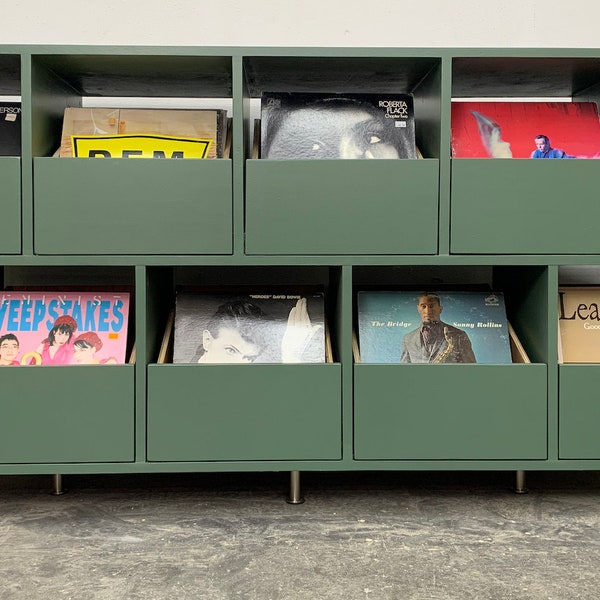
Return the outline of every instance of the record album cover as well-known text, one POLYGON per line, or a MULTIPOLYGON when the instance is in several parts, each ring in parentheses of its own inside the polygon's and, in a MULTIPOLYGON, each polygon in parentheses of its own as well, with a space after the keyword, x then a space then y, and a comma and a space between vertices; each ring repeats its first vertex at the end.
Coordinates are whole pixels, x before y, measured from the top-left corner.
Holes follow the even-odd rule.
POLYGON ((322 293, 307 294, 289 293, 222 293, 216 294, 188 292, 180 292, 176 299, 173 363, 316 363, 325 362, 325 342, 324 297, 322 293))
POLYGON ((600 125, 597 106, 595 102, 487 102, 453 101, 451 108, 452 158, 556 158, 579 159, 600 157, 600 125))
POLYGON ((413 98, 408 94, 337 94, 266 92, 261 97, 261 159, 383 159, 416 158, 413 98))
POLYGON ((463 291, 451 292, 397 291, 366 291, 358 293, 358 318, 359 342, 361 362, 372 363, 512 363, 507 321, 503 294, 498 292, 471 292, 463 291))
POLYGON ((558 291, 558 299, 560 362, 569 363, 600 363, 600 286, 574 286, 572 287, 561 287, 558 291))
POLYGON ((17 102, 0 102, 0 156, 20 156, 21 152, 21 103, 17 102))
POLYGON ((6 291, 0 293, 0 365, 46 365, 119 364, 125 363, 126 355, 129 300, 129 293, 93 292, 6 291))
POLYGON ((64 112, 60 157, 129 158, 219 158, 223 156, 227 121, 226 111, 207 109, 136 109, 68 107, 64 112))

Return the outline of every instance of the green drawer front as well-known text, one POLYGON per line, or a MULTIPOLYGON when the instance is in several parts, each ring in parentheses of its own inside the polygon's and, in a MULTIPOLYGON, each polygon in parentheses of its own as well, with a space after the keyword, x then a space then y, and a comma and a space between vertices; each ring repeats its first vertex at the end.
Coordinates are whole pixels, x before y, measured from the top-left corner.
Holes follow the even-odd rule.
POLYGON ((543 459, 547 458, 547 399, 546 366, 541 364, 525 365, 375 365, 355 364, 354 417, 355 438, 354 449, 356 459, 438 460, 543 459))
POLYGON ((571 254, 600 252, 600 205, 598 193, 600 186, 600 160, 454 159, 452 164, 451 209, 451 249, 452 253, 525 254, 571 254))
POLYGON ((419 160, 249 160, 246 164, 246 253, 251 254, 437 254, 438 234, 439 161, 435 159, 419 160))
POLYGON ((559 365, 559 458, 566 459, 600 459, 600 365, 559 365))
POLYGON ((0 157, 0 254, 19 254, 21 250, 21 194, 20 157, 0 157))
POLYGON ((107 366, 94 366, 4 367, 0 372, 0 463, 58 463, 121 462, 134 460, 134 369, 132 365, 107 366))
POLYGON ((148 461, 217 461, 341 459, 341 367, 337 364, 325 365, 150 365, 148 369, 148 461))
POLYGON ((230 160, 124 159, 35 158, 34 163, 35 249, 38 254, 226 254, 232 253, 232 169, 230 160))

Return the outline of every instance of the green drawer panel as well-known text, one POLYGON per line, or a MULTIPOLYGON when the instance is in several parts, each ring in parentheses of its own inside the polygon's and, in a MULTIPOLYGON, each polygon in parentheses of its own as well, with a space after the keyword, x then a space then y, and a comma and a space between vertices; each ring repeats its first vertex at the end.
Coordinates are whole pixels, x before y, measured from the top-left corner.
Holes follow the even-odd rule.
POLYGON ((566 459, 600 459, 600 365, 559 365, 559 458, 566 459))
POLYGON ((452 164, 451 209, 451 252, 458 253, 517 254, 571 254, 600 252, 600 160, 454 159, 452 164))
POLYGON ((439 181, 439 161, 435 159, 414 160, 249 160, 246 164, 246 253, 252 254, 437 254, 437 236, 439 181))
POLYGON ((340 364, 320 365, 149 365, 148 373, 148 461, 310 460, 341 459, 341 368, 340 364))
POLYGON ((437 460, 516 459, 545 459, 547 455, 547 365, 377 365, 359 364, 355 366, 354 413, 355 443, 355 459, 433 459, 437 460))
POLYGON ((7 367, 0 369, 0 463, 54 463, 121 462, 134 460, 134 365, 102 366, 67 366, 7 367))
POLYGON ((0 254, 19 254, 21 250, 21 192, 20 157, 0 157, 0 250, 0 254))
POLYGON ((93 159, 35 158, 34 165, 35 248, 38 254, 228 254, 232 252, 232 169, 230 160, 93 159))

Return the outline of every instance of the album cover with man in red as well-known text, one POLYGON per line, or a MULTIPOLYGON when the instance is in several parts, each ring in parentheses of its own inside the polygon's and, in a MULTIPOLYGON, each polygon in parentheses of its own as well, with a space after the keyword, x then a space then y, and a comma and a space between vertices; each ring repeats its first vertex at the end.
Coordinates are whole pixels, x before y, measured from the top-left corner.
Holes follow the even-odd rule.
POLYGON ((600 158, 600 122, 596 102, 536 102, 514 101, 490 102, 454 101, 451 108, 452 158, 546 158, 583 159, 600 158))

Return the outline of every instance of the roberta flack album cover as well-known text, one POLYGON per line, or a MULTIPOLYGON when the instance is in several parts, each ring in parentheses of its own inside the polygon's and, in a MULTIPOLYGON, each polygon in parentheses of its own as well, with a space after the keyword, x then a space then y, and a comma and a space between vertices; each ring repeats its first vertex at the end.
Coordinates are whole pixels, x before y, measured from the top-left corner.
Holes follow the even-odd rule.
POLYGON ((179 292, 176 298, 173 363, 316 363, 325 362, 324 293, 301 294, 292 292, 279 293, 211 293, 179 292))
POLYGON ((372 363, 478 363, 503 364, 512 362, 507 321, 503 294, 498 292, 465 292, 397 291, 366 291, 358 293, 358 321, 360 356, 361 362, 372 363))
POLYGON ((559 356, 560 362, 569 363, 600 363, 600 286, 574 286, 558 288, 559 339, 559 356))
POLYGON ((408 94, 337 94, 264 92, 261 99, 261 159, 383 159, 416 158, 414 109, 412 96, 408 94))
POLYGON ((452 158, 488 158, 575 159, 600 158, 600 123, 596 102, 534 102, 514 101, 493 102, 453 101, 451 108, 452 158))
POLYGON ((4 291, 0 293, 0 365, 46 365, 125 364, 126 354, 129 301, 129 293, 93 292, 4 291))

